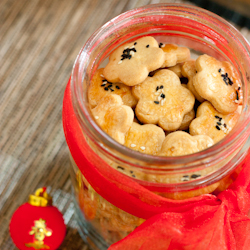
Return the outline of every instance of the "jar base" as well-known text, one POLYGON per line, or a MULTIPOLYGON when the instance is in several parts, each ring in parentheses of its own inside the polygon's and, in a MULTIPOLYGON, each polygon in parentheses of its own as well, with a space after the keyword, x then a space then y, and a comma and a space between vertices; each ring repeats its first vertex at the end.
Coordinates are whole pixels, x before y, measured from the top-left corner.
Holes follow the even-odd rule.
POLYGON ((95 228, 85 219, 78 205, 74 195, 74 191, 72 189, 72 196, 74 207, 76 220, 77 222, 78 231, 80 235, 83 240, 88 246, 91 250, 107 250, 109 246, 105 241, 100 234, 97 233, 95 228))

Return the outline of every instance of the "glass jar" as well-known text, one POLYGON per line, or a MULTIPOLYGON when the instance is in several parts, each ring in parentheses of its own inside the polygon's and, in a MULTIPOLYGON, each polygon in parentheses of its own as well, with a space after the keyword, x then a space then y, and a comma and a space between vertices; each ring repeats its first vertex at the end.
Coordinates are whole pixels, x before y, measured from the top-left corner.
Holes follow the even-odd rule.
POLYGON ((109 245, 123 238, 151 216, 164 211, 166 204, 175 210, 175 202, 169 199, 178 200, 179 205, 187 199, 205 194, 212 193, 216 194, 225 189, 234 181, 240 171, 245 158, 248 153, 249 145, 248 139, 250 131, 249 125, 250 115, 248 95, 249 88, 250 56, 250 47, 242 35, 230 24, 218 16, 195 6, 176 4, 157 4, 146 6, 126 12, 116 17, 97 30, 89 39, 81 50, 75 62, 70 80, 65 91, 63 110, 63 122, 65 135, 70 151, 70 156, 72 164, 71 172, 73 182, 76 213, 81 235, 93 249, 107 249, 109 245), (122 44, 133 41, 147 35, 154 36, 159 43, 172 43, 190 48, 192 54, 194 58, 201 54, 207 54, 217 59, 231 62, 241 78, 243 91, 243 98, 242 111, 238 122, 229 134, 222 140, 213 146, 205 150, 194 154, 177 157, 163 157, 144 154, 130 149, 120 144, 107 135, 96 123, 89 106, 87 96, 88 87, 95 71, 106 64, 110 53, 122 44))

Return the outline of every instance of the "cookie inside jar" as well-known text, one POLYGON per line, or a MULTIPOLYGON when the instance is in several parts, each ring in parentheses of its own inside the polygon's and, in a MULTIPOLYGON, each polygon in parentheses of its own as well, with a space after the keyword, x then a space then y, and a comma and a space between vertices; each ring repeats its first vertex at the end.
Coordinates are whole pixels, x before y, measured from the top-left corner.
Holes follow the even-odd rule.
MULTIPOLYGON (((230 62, 207 54, 196 51, 180 44, 176 44, 167 38, 163 39, 147 35, 119 46, 109 55, 109 59, 94 73, 88 89, 88 98, 93 116, 97 124, 115 140, 130 149, 146 154, 162 157, 179 157, 207 150, 222 140, 231 132, 238 120, 242 111, 243 91, 241 80, 238 73, 230 62), (127 111, 123 112, 122 108, 118 109, 115 103, 110 103, 110 99, 119 99, 120 106, 126 107, 127 111), (101 110, 102 114, 98 115, 95 110, 101 110)), ((204 177, 227 163, 240 151, 239 147, 231 156, 221 160, 208 169, 206 168, 191 174, 155 175, 146 172, 142 172, 125 165, 110 162, 111 166, 131 177, 140 180, 158 183, 180 183, 187 182, 204 177)), ((221 183, 217 183, 207 190, 205 188, 204 193, 212 193, 221 183)), ((179 194, 175 199, 181 199, 186 197, 179 194)), ((194 195, 202 195, 202 191, 194 195)))

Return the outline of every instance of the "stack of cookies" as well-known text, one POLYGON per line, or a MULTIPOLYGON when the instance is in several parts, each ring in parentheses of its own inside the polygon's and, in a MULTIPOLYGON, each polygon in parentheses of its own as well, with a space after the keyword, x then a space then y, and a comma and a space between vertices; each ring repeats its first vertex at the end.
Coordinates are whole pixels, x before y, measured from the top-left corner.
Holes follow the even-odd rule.
POLYGON ((92 79, 88 91, 88 100, 95 120, 104 131, 115 140, 129 148, 143 153, 162 156, 177 156, 190 154, 204 150, 224 138, 234 127, 240 115, 242 100, 242 84, 237 73, 229 62, 222 62, 205 54, 200 56, 195 60, 190 59, 190 49, 171 44, 159 44, 152 36, 145 36, 131 43, 122 45, 111 54, 108 63, 105 68, 98 69, 92 79))

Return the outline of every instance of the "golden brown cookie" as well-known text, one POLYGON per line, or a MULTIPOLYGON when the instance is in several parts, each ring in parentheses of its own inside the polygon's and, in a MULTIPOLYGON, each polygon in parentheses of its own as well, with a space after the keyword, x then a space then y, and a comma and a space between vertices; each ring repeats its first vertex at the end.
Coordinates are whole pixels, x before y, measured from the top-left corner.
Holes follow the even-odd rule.
POLYGON ((189 134, 185 132, 181 131, 177 131, 167 135, 163 143, 162 148, 158 155, 163 156, 177 156, 186 155, 198 152, 203 150, 213 145, 214 143, 212 139, 209 136, 205 135, 200 135, 192 136, 189 134))
POLYGON ((180 78, 184 77, 183 76, 182 71, 182 67, 183 63, 179 63, 174 66, 166 68, 172 71, 180 78))
POLYGON ((193 77, 196 75, 195 60, 189 60, 191 61, 184 62, 182 66, 181 71, 183 76, 188 78, 188 82, 187 85, 188 89, 192 92, 195 97, 199 102, 203 102, 204 100, 204 98, 203 98, 198 94, 193 85, 193 77))
POLYGON ((92 108, 92 113, 96 121, 101 128, 109 135, 114 139, 120 143, 124 145, 125 135, 130 128, 133 122, 134 117, 134 113, 132 109, 128 106, 124 105, 120 96, 114 94, 110 94, 103 97, 98 104, 93 110, 92 108))
POLYGON ((134 150, 139 151, 143 153, 154 155, 161 149, 162 143, 165 138, 165 134, 162 128, 159 127, 155 125, 151 124, 140 125, 136 123, 133 123, 131 127, 127 133, 125 137, 125 141, 124 145, 134 150))
POLYGON ((184 114, 183 120, 181 124, 181 125, 178 130, 186 130, 188 129, 190 124, 195 117, 195 112, 196 111, 192 110, 189 112, 185 115, 184 114))
POLYGON ((121 82, 129 86, 133 86, 138 84, 144 81, 147 77, 150 71, 153 71, 161 67, 164 61, 164 55, 163 50, 159 48, 156 40, 153 37, 147 36, 139 39, 131 43, 125 44, 121 46, 117 49, 110 55, 109 62, 105 68, 103 74, 107 80, 114 83, 121 82))
POLYGON ((229 133, 236 123, 238 119, 240 114, 236 111, 227 115, 224 115, 220 113, 216 110, 214 108, 208 101, 206 101, 199 106, 197 110, 197 114, 195 119, 191 122, 190 126, 189 131, 191 135, 207 135, 213 139, 215 143, 216 143, 222 139, 229 133))
POLYGON ((162 69, 156 73, 153 77, 149 77, 142 83, 132 88, 132 92, 137 99, 139 100, 135 110, 137 118, 143 123, 150 124, 157 124, 165 130, 168 131, 173 131, 178 129, 181 125, 184 115, 191 111, 194 105, 195 99, 192 93, 187 89, 181 85, 180 80, 176 74, 171 71, 166 69, 162 69))
POLYGON ((198 57, 196 61, 196 69, 198 72, 193 78, 193 84, 198 94, 205 99, 211 102, 216 110, 223 114, 228 114, 234 112, 237 108, 242 99, 242 91, 241 82, 232 66, 229 62, 221 62, 212 57, 205 54, 198 57))
POLYGON ((184 47, 180 47, 174 44, 166 44, 162 47, 161 47, 164 52, 165 56, 165 60, 161 68, 170 67, 174 66, 178 63, 180 63, 184 62, 190 58, 190 51, 188 48, 184 47))
POLYGON ((101 68, 96 71, 91 81, 90 85, 88 89, 88 98, 91 108, 93 108, 97 105, 100 100, 100 99, 106 95, 112 94, 116 94, 120 96, 121 97, 124 104, 131 107, 135 107, 137 102, 133 95, 132 94, 132 88, 129 86, 125 85, 121 83, 113 83, 109 82, 104 78, 103 73, 103 68, 101 68))

